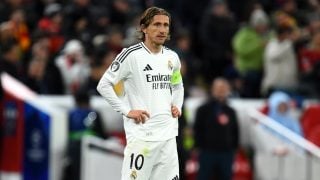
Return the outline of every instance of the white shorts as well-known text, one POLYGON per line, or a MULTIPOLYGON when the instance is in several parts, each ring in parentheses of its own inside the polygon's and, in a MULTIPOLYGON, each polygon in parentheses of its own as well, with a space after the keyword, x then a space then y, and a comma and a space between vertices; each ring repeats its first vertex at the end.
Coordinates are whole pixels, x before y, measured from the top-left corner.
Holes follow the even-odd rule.
POLYGON ((177 139, 173 138, 165 141, 143 141, 135 139, 128 142, 126 147, 124 151, 124 157, 122 169, 122 180, 178 180, 179 178, 179 168, 177 150, 176 140, 177 139))

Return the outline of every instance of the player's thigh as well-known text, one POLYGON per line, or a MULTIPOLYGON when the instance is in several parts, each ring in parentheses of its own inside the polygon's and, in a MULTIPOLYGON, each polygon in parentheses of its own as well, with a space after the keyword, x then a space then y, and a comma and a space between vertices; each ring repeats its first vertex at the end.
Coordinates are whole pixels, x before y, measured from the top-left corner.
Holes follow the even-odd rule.
POLYGON ((151 177, 150 180, 157 180, 161 179, 166 180, 178 180, 179 178, 179 167, 177 150, 176 139, 174 138, 169 140, 168 140, 165 145, 161 149, 155 165, 151 173, 151 177))
POLYGON ((156 142, 147 142, 139 140, 133 140, 128 142, 124 152, 124 157, 122 169, 122 180, 149 180, 150 174, 152 170, 155 160, 157 157, 159 152, 159 148, 160 144, 156 142))

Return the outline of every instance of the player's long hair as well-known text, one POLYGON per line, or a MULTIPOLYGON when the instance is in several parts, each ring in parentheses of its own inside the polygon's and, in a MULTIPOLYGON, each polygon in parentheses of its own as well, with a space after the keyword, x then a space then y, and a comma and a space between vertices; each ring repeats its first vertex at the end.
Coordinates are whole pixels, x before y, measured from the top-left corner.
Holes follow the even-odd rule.
MULTIPOLYGON (((146 9, 142 15, 140 19, 140 27, 137 31, 137 38, 142 41, 146 40, 145 39, 145 35, 143 31, 141 30, 149 26, 152 21, 154 16, 159 15, 164 15, 169 17, 169 22, 171 25, 171 15, 165 10, 161 8, 155 7, 151 7, 147 9, 146 9)), ((167 40, 171 39, 170 38, 170 32, 167 37, 167 40)))

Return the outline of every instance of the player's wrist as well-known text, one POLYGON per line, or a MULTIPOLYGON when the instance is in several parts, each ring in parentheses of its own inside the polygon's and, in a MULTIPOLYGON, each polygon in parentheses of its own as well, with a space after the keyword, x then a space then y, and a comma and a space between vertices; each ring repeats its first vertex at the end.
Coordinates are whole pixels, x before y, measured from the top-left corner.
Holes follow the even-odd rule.
POLYGON ((132 109, 127 108, 124 108, 121 110, 121 114, 126 117, 128 117, 128 115, 131 110, 132 109))

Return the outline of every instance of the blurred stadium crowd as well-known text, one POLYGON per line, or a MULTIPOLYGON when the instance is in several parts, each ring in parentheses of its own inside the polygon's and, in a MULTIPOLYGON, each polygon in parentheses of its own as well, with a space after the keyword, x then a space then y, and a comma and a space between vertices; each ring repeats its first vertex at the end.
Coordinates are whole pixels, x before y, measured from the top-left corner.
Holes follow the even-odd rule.
POLYGON ((0 4, 0 24, 1 70, 9 73, 40 94, 51 94, 60 95, 74 93, 79 90, 84 90, 93 95, 97 94, 96 90, 96 84, 117 53, 123 48, 136 42, 135 34, 138 27, 139 16, 146 7, 157 6, 164 8, 170 12, 172 16, 171 40, 166 45, 178 53, 182 61, 185 86, 187 96, 197 95, 207 88, 214 77, 222 76, 228 79, 232 85, 233 97, 253 98, 266 97, 272 90, 284 90, 291 93, 311 98, 318 97, 320 88, 318 82, 320 78, 320 4, 315 0, 245 0, 241 1, 233 0, 224 1, 220 0, 204 0, 200 1, 186 0, 36 0, 2 0, 0 4))
MULTIPOLYGON (((115 57, 122 49, 138 42, 135 36, 139 23, 139 16, 147 7, 157 6, 167 10, 172 14, 171 40, 165 45, 176 51, 181 59, 186 98, 205 95, 210 88, 212 80, 218 77, 224 77, 231 85, 231 96, 238 98, 267 98, 273 92, 280 90, 292 96, 319 100, 320 91, 320 1, 316 0, 170 0, 0 0, 0 71, 9 73, 36 92, 43 95, 78 95, 82 92, 89 92, 89 95, 98 95, 96 88, 98 82, 115 57)), ((185 121, 180 121, 181 133, 185 133, 183 141, 190 144, 188 150, 192 148, 192 133, 185 121)), ((306 138, 310 139, 306 129, 302 127, 306 138)), ((317 122, 317 133, 320 133, 320 127, 317 122)), ((188 153, 182 160, 189 158, 188 153)), ((117 89, 121 92, 121 85, 117 89)), ((307 125, 311 129, 314 125, 307 125)), ((319 108, 314 111, 319 112, 319 108)))

